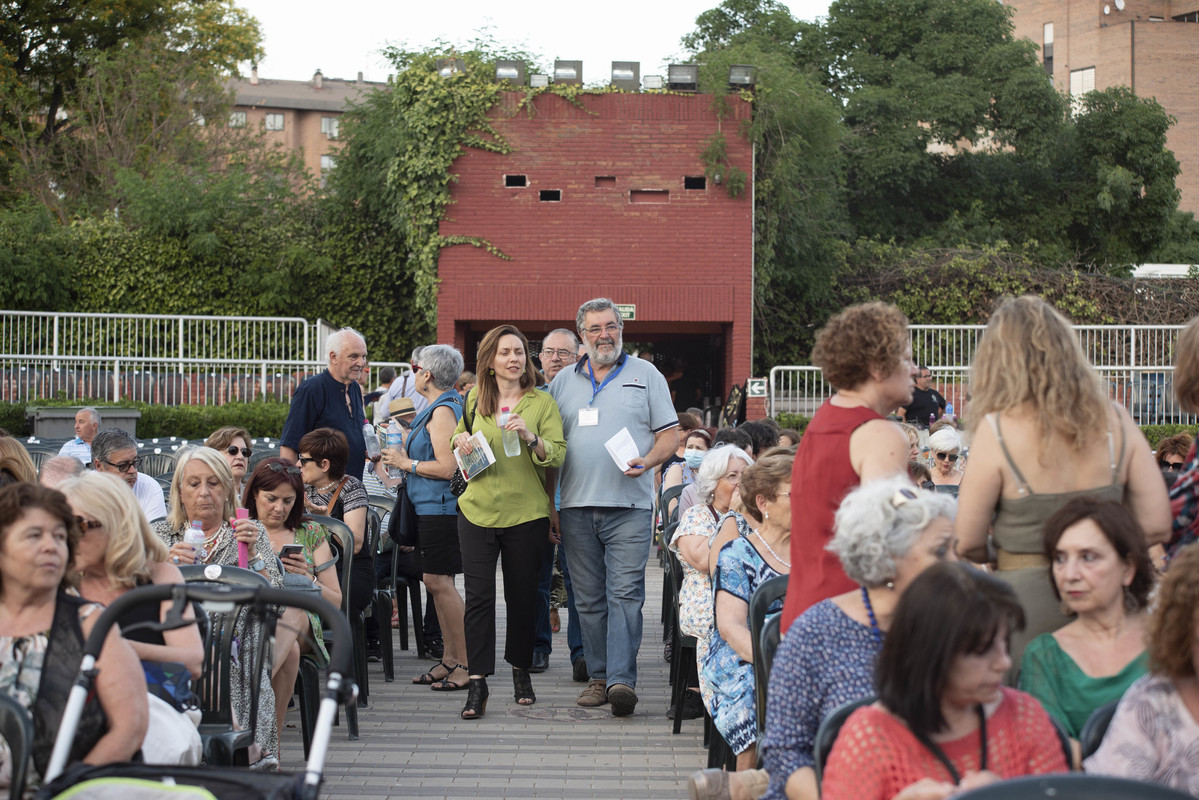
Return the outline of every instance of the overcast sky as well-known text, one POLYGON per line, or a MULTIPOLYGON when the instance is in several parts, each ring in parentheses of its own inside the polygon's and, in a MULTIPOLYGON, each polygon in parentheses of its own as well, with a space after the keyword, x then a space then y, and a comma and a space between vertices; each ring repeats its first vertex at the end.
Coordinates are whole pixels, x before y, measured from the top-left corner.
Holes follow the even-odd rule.
MULTIPOLYGON (((306 80, 319 68, 325 77, 354 79, 360 70, 367 80, 384 81, 392 71, 379 52, 386 44, 401 44, 416 50, 443 38, 453 43, 468 43, 480 29, 489 28, 493 39, 539 54, 547 67, 556 59, 582 60, 584 83, 608 82, 611 60, 640 61, 642 75, 665 74, 665 67, 681 54, 680 37, 693 30, 696 16, 720 3, 716 0, 618 0, 580 5, 522 0, 426 0, 420 3, 413 0, 237 0, 237 4, 252 13, 262 25, 266 55, 258 67, 262 78, 306 80)), ((784 0, 798 19, 812 20, 826 14, 829 0, 784 0)))

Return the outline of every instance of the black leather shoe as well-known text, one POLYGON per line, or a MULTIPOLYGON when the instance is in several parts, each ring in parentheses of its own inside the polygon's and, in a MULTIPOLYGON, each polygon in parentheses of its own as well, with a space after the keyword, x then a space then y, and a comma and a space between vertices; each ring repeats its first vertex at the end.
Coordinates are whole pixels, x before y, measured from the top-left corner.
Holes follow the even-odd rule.
POLYGON ((531 666, 529 667, 528 672, 533 673, 541 673, 547 671, 549 664, 549 654, 538 652, 534 652, 531 666))
POLYGON ((585 657, 581 656, 572 663, 572 677, 575 682, 580 682, 585 683, 589 681, 589 675, 586 662, 585 657))

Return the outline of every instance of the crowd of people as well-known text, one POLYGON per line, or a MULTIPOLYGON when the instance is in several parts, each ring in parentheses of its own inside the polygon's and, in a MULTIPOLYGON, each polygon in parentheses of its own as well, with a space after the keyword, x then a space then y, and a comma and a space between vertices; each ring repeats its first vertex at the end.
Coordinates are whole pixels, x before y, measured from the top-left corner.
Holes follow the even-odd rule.
MULTIPOLYGON (((576 704, 625 717, 637 711, 647 563, 656 529, 683 576, 676 603, 679 629, 696 641, 694 660, 680 669, 683 718, 710 717, 715 737, 731 752, 728 769, 700 770, 688 783, 692 798, 944 798, 1013 777, 1079 770, 1156 782, 1199 797, 1199 547, 1199 457, 1188 433, 1151 444, 1098 380, 1065 317, 1037 297, 1005 301, 992 316, 972 363, 965 417, 956 417, 928 367, 914 363, 905 315, 883 302, 848 307, 820 329, 811 357, 835 391, 800 433, 764 419, 709 429, 698 410, 675 411, 665 377, 649 362, 624 353, 620 310, 603 297, 581 305, 573 329, 552 330, 535 351, 519 328, 502 324, 481 337, 473 374, 458 349, 442 343, 416 348, 404 376, 385 371, 375 392, 362 391, 368 362, 365 338, 348 327, 329 337, 327 370, 299 385, 282 433, 280 456, 254 461, 249 431, 225 427, 177 455, 168 493, 139 470, 138 442, 87 407, 76 414, 75 437, 37 471, 18 441, 0 435, 0 686, 29 709, 37 732, 32 761, 37 783, 95 610, 141 584, 180 582, 189 564, 243 565, 274 586, 310 590, 355 612, 372 603, 380 572, 367 535, 372 494, 396 497, 386 532, 425 586, 438 636, 434 666, 411 680, 414 687, 464 693, 461 720, 485 717, 497 664, 497 566, 507 611, 502 656, 511 672, 513 706, 536 704, 534 676, 546 670, 563 608, 571 676, 582 685, 576 704), (766 583, 787 588, 764 606, 780 633, 760 710, 755 674, 754 595, 766 583), (1106 712, 1111 721, 1102 739, 1083 741, 1094 714, 1106 712), (378 447, 395 425, 403 429, 399 445, 378 447), (823 744, 830 718, 842 726, 823 744), (338 579, 349 557, 349 586, 338 579)), ((91 764, 145 758, 197 764, 200 748, 194 722, 163 693, 164 671, 197 675, 204 669, 201 636, 189 627, 109 637, 71 756, 91 764)), ((285 609, 269 642, 255 620, 238 622, 241 653, 267 652, 262 669, 233 671, 231 702, 238 726, 254 731, 250 759, 256 769, 280 768, 279 737, 303 656, 328 662, 319 617, 285 609)), ((1199 411, 1199 324, 1196 320, 1180 336, 1175 382, 1181 407, 1199 411)), ((371 615, 366 633, 373 653, 389 622, 371 615)), ((166 617, 167 603, 128 622, 166 617)))

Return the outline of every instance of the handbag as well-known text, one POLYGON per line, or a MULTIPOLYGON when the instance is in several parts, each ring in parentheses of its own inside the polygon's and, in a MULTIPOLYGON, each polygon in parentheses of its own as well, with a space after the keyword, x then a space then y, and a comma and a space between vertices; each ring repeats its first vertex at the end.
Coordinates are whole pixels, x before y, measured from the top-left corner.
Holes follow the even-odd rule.
POLYGON ((397 546, 415 549, 419 546, 418 521, 414 505, 407 493, 407 481, 403 481, 397 489, 397 497, 395 505, 389 519, 388 536, 397 546))
POLYGON ((142 661, 142 665, 144 670, 148 693, 164 701, 177 711, 184 712, 197 705, 191 686, 191 673, 183 664, 176 662, 164 662, 142 661))
MULTIPOLYGON (((460 468, 456 468, 454 473, 450 480, 450 488, 451 492, 455 497, 459 497, 464 494, 467 488, 467 482, 460 468)), ((474 416, 472 412, 467 419, 466 412, 470 410, 469 397, 464 401, 464 419, 466 423, 466 429, 473 433, 473 422, 474 416)), ((477 406, 477 394, 476 396, 476 408, 477 406)))

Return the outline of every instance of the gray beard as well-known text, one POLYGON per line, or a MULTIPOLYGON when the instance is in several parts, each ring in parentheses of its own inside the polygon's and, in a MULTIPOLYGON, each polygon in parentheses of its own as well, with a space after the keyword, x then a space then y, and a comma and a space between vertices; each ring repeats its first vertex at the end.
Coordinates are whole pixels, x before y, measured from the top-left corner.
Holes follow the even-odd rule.
POLYGON ((593 365, 601 367, 611 366, 619 359, 622 349, 622 340, 618 338, 614 341, 613 349, 610 356, 600 356, 598 352, 598 345, 588 345, 587 349, 589 358, 593 365))

